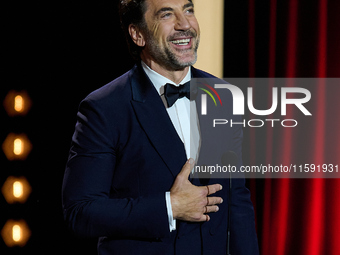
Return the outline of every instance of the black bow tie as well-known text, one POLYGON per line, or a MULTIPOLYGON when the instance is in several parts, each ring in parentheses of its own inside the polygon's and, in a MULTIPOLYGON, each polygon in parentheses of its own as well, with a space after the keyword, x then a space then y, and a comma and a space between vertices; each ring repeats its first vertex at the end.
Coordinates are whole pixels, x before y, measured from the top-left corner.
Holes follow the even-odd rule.
POLYGON ((168 105, 168 107, 171 107, 176 101, 176 100, 181 98, 185 96, 189 99, 190 99, 190 81, 182 85, 178 86, 173 85, 168 83, 164 86, 164 95, 168 105))

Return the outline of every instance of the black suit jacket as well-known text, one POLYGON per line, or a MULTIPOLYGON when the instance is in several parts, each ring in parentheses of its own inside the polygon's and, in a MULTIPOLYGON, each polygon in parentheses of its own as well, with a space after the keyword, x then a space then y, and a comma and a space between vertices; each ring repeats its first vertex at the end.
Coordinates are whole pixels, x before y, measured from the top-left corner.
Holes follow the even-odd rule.
MULTIPOLYGON (((80 235, 99 238, 98 249, 100 255, 125 254, 174 254, 178 255, 183 254, 226 254, 228 195, 228 180, 210 180, 210 183, 221 183, 225 188, 216 195, 222 196, 225 202, 220 206, 220 211, 211 215, 211 221, 203 223, 192 223, 177 221, 177 230, 170 233, 164 192, 169 191, 177 175, 186 161, 185 148, 176 131, 156 90, 144 72, 141 66, 137 65, 127 73, 90 94, 80 105, 63 183, 63 207, 65 219, 72 230, 80 235)), ((248 191, 244 184, 244 179, 236 179, 233 184, 232 221, 232 254, 258 254, 253 209, 248 191)), ((238 128, 228 134, 226 149, 234 150, 241 159, 242 130, 238 128)), ((193 77, 213 77, 205 72, 192 68, 193 77)), ((193 180, 193 184, 200 185, 198 178, 193 180)))

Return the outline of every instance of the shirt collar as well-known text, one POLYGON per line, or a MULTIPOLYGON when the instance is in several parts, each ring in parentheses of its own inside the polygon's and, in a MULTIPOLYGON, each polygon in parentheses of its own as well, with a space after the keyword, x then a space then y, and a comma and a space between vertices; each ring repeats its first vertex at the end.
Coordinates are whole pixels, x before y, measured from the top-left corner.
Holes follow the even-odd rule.
POLYGON ((191 80, 191 66, 187 74, 179 84, 175 84, 174 82, 158 73, 153 70, 142 61, 141 60, 141 64, 146 74, 149 78, 153 84, 159 94, 160 95, 164 94, 164 85, 168 83, 178 86, 181 84, 183 84, 191 80))

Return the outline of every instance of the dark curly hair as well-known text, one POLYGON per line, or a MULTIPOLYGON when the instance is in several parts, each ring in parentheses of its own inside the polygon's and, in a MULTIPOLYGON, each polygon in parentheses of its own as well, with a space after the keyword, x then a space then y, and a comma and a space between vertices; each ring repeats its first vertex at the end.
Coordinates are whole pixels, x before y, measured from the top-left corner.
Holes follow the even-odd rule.
POLYGON ((146 28, 146 23, 144 17, 147 8, 146 5, 146 0, 119 0, 119 11, 121 26, 125 34, 126 39, 128 44, 130 53, 135 60, 140 60, 140 55, 142 48, 136 45, 132 40, 128 30, 130 23, 135 25, 142 30, 146 28))

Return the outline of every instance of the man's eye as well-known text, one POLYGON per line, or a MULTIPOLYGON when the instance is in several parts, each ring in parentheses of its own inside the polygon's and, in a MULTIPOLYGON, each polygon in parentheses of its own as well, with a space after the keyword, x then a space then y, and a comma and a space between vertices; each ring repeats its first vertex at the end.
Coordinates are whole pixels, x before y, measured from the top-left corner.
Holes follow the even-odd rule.
POLYGON ((171 16, 171 13, 166 13, 162 15, 161 18, 167 18, 171 16))
POLYGON ((194 9, 192 8, 188 9, 185 11, 188 13, 194 13, 194 9))

